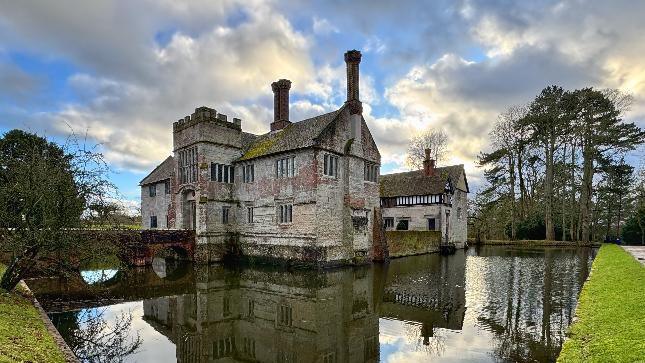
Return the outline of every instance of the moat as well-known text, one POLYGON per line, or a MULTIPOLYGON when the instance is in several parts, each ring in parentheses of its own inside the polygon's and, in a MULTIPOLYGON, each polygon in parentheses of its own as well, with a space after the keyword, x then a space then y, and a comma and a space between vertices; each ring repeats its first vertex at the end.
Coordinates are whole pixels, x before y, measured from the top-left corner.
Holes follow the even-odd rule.
POLYGON ((557 357, 574 313, 579 292, 588 274, 596 250, 588 248, 525 248, 481 246, 447 256, 432 254, 394 259, 386 264, 318 271, 282 269, 262 266, 233 268, 220 265, 196 266, 156 260, 152 267, 122 270, 112 269, 85 271, 79 276, 62 279, 29 280, 29 285, 70 347, 79 355, 103 361, 127 352, 138 341, 134 352, 123 357, 127 362, 191 362, 226 361, 291 362, 528 362, 553 362, 557 357))

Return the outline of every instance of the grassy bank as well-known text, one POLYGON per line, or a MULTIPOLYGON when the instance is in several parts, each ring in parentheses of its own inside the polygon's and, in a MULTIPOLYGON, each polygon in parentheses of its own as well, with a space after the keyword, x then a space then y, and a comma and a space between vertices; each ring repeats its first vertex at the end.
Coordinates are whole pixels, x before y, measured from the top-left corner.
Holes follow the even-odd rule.
POLYGON ((641 362, 645 360, 645 268, 629 254, 617 245, 603 245, 594 261, 590 277, 583 287, 576 312, 577 320, 570 328, 569 337, 565 342, 557 362, 641 362))
MULTIPOLYGON (((10 293, 0 289, 0 362, 65 362, 64 356, 43 323, 39 311, 34 307, 29 299, 17 293, 10 293)), ((6 267, 0 264, 0 278, 6 267)))

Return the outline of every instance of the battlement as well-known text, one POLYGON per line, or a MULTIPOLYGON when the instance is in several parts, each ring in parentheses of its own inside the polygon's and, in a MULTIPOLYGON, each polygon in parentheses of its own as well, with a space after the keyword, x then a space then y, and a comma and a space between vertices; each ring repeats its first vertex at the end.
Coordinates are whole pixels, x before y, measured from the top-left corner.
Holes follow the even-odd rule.
POLYGON ((239 130, 241 131, 241 119, 237 118, 233 118, 231 123, 228 119, 227 115, 219 113, 214 109, 203 106, 195 109, 194 113, 183 118, 173 123, 173 132, 176 133, 202 122, 214 122, 221 126, 239 130))

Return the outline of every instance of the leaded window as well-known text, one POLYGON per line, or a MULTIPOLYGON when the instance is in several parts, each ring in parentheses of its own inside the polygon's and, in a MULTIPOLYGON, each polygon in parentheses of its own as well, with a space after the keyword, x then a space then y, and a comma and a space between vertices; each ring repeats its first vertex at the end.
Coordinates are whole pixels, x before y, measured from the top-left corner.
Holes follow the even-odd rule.
POLYGON ((211 163, 211 181, 226 183, 234 183, 234 166, 216 163, 211 163))
POLYGON ((278 212, 279 214, 278 219, 279 223, 292 223, 292 214, 293 206, 294 205, 290 204, 279 205, 278 212))
POLYGON ((338 160, 339 160, 338 156, 337 156, 330 154, 325 154, 324 157, 323 174, 327 176, 338 177, 338 160))
POLYGON ((178 155, 179 161, 178 159, 180 182, 181 184, 192 183, 197 181, 198 168, 197 167, 197 148, 196 146, 179 150, 178 155))
POLYGON ((295 176, 295 170, 296 172, 295 163, 295 157, 288 157, 284 158, 276 159, 275 171, 276 169, 276 178, 286 178, 295 176))
POLYGON ((242 165, 242 177, 243 183, 250 183, 254 182, 254 164, 250 164, 246 165, 242 165))
POLYGON ((365 181, 376 182, 378 181, 379 169, 378 165, 373 163, 365 162, 364 167, 364 179, 365 181))

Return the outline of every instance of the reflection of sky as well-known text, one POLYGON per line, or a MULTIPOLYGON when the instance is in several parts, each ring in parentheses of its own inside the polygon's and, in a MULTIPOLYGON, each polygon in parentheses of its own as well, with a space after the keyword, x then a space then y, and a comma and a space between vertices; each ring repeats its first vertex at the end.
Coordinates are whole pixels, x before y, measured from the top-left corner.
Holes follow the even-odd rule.
POLYGON ((114 269, 102 269, 98 270, 89 270, 81 271, 81 276, 85 282, 89 284, 93 284, 107 281, 108 280, 115 276, 118 270, 114 269))
POLYGON ((138 352, 126 358, 124 362, 176 362, 176 358, 175 345, 166 337, 162 334, 158 332, 151 326, 143 320, 143 302, 139 301, 115 305, 100 309, 106 309, 104 313, 104 318, 110 325, 120 313, 127 312, 131 312, 132 316, 132 325, 130 330, 139 334, 142 341, 142 344, 138 352))
POLYGON ((472 326, 464 325, 464 329, 460 331, 447 329, 435 329, 434 336, 430 338, 427 346, 423 346, 423 338, 420 334, 422 328, 418 323, 387 319, 379 319, 380 358, 382 362, 426 362, 430 361, 453 362, 491 362, 490 354, 492 334, 472 326))

